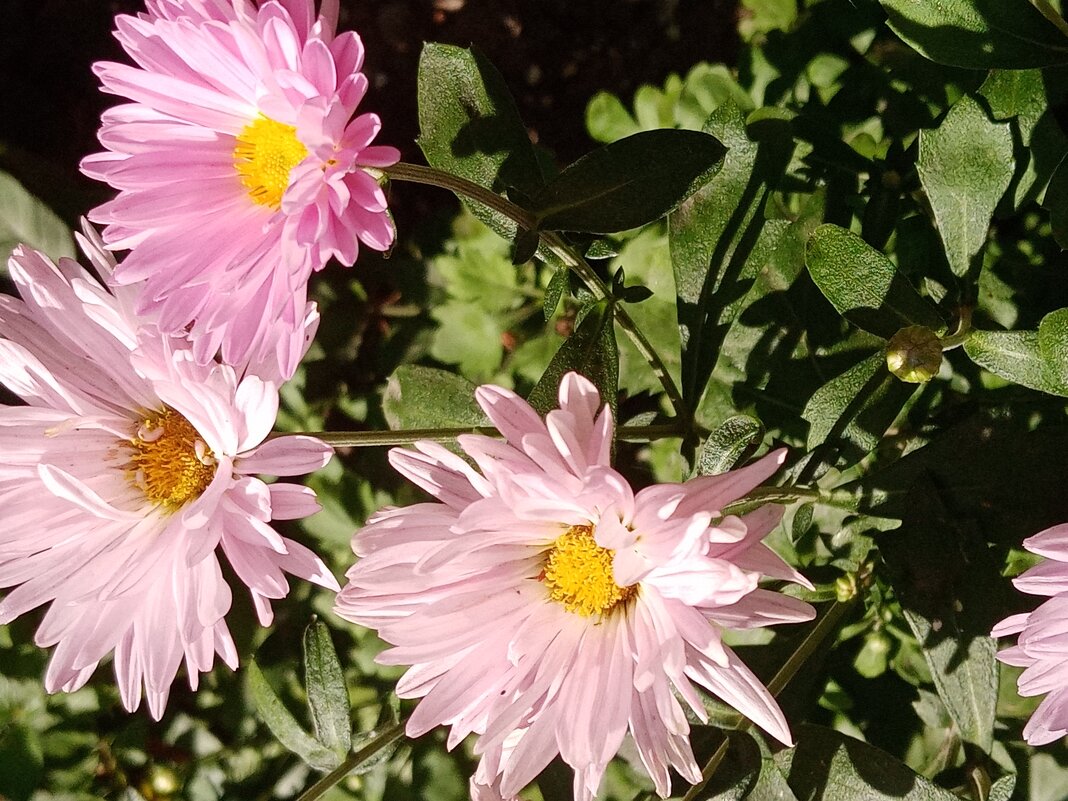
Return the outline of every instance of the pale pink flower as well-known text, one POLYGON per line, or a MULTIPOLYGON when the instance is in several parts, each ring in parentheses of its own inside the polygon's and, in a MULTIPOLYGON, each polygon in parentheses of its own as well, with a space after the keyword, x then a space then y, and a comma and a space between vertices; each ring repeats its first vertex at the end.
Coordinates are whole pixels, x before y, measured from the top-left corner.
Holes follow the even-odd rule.
POLYGON ((221 347, 223 361, 234 365, 272 355, 283 378, 292 376, 303 349, 303 324, 308 276, 334 256, 347 266, 355 262, 360 242, 377 251, 388 250, 395 237, 383 190, 368 169, 395 164, 400 153, 393 147, 371 145, 381 126, 376 114, 353 116, 367 89, 362 41, 354 32, 336 33, 338 0, 324 0, 317 16, 313 0, 270 0, 258 6, 250 0, 147 0, 147 14, 116 17, 116 36, 137 66, 106 62, 94 66, 105 91, 134 101, 105 112, 99 137, 107 152, 86 158, 82 171, 120 190, 118 197, 89 214, 92 220, 107 224, 103 237, 111 249, 132 249, 115 274, 121 284, 143 282, 138 311, 159 311, 159 324, 166 333, 190 331, 199 363, 207 363, 221 347))
POLYGON ((1017 644, 999 652, 998 659, 1006 664, 1025 668, 1018 680, 1018 693, 1026 697, 1047 694, 1030 718, 1023 731, 1024 738, 1032 745, 1043 745, 1068 736, 1068 523, 1052 527, 1024 541, 1025 549, 1046 558, 1013 580, 1014 585, 1025 593, 1049 597, 1033 612, 1013 615, 1000 622, 991 633, 997 637, 1019 634, 1017 644))
POLYGON ((272 621, 270 601, 288 594, 287 572, 335 590, 338 585, 321 560, 305 547, 276 533, 270 520, 300 518, 319 510, 313 491, 293 483, 264 483, 255 474, 294 475, 316 470, 331 457, 328 445, 306 436, 266 439, 276 419, 277 387, 254 376, 239 377, 229 365, 197 365, 185 340, 138 328, 130 287, 107 288, 113 264, 98 240, 81 240, 106 285, 68 258, 54 264, 41 254, 23 247, 10 258, 10 273, 24 300, 0 294, 0 382, 28 405, 0 407, 0 587, 12 588, 0 602, 0 625, 49 602, 35 639, 39 647, 55 647, 44 679, 48 691, 71 691, 85 684, 101 660, 114 651, 114 669, 124 705, 131 711, 139 706, 143 687, 152 716, 162 716, 171 684, 184 659, 191 687, 212 667, 215 652, 233 669, 239 660, 224 618, 231 606, 231 591, 220 569, 219 550, 250 592, 262 624, 272 621))
POLYGON ((781 519, 782 507, 767 505, 739 517, 719 512, 777 471, 785 456, 780 450, 749 466, 723 475, 649 487, 636 493, 609 464, 614 422, 592 383, 572 372, 561 383, 558 408, 542 420, 518 395, 496 386, 481 386, 476 398, 506 441, 471 435, 458 441, 477 468, 440 445, 427 442, 389 454, 394 467, 441 502, 382 510, 352 540, 359 559, 336 603, 338 615, 376 630, 392 647, 378 658, 383 664, 412 666, 396 687, 401 698, 423 697, 406 728, 415 737, 439 724, 450 726, 449 748, 474 732, 481 761, 471 786, 474 798, 512 797, 558 754, 575 770, 575 799, 592 799, 606 766, 629 733, 661 796, 669 794, 669 767, 693 783, 701 778, 688 742, 689 727, 680 698, 703 720, 707 715, 695 685, 704 687, 785 744, 791 741, 787 723, 770 693, 722 640, 723 631, 807 620, 814 615, 809 604, 757 587, 762 577, 809 583, 760 541, 781 519))

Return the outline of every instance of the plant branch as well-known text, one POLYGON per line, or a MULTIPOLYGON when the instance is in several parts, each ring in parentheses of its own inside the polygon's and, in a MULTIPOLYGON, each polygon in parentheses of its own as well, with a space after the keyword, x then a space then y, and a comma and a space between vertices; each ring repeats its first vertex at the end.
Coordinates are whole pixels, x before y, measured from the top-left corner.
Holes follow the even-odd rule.
MULTIPOLYGON (((836 601, 827 607, 817 622, 766 685, 772 696, 778 697, 794 678, 809 659, 825 645, 830 636, 835 632, 845 616, 857 602, 862 595, 859 593, 846 602, 836 601)), ((694 801, 714 774, 725 757, 728 749, 728 741, 725 740, 715 751, 702 770, 702 781, 691 787, 684 797, 682 801, 694 801)), ((744 731, 753 725, 750 720, 744 718, 739 729, 744 731)))
POLYGON ((502 196, 478 184, 458 176, 430 167, 402 162, 381 170, 391 180, 435 186, 472 199, 511 219, 524 230, 534 230, 537 224, 536 216, 502 196))
MULTIPOLYGON (((402 162, 382 170, 389 179, 437 186, 474 200, 511 219, 523 230, 531 231, 537 228, 537 218, 528 211, 495 192, 466 179, 429 167, 402 162)), ((682 396, 662 359, 620 303, 615 305, 615 320, 653 370, 662 385, 677 416, 689 425, 690 416, 682 396)), ((598 299, 612 297, 609 288, 587 261, 555 232, 541 232, 542 241, 566 266, 580 278, 598 299)))
MULTIPOLYGON (((686 405, 681 393, 660 357, 621 303, 615 303, 615 319, 639 352, 653 370, 667 395, 676 415, 689 424, 690 416, 686 405)), ((543 233, 542 238, 548 248, 563 261, 586 285, 599 299, 610 297, 611 293, 609 289, 581 254, 576 251, 556 233, 543 233)))
POLYGON ((298 801, 314 801, 322 796, 363 763, 404 735, 406 720, 393 723, 364 746, 350 754, 342 764, 324 776, 298 798, 298 801))
MULTIPOLYGON (((376 447, 412 444, 417 441, 426 440, 437 442, 449 442, 464 434, 477 434, 499 438, 503 435, 494 427, 467 427, 457 428, 404 429, 391 431, 327 432, 292 432, 315 437, 335 447, 376 447)), ((617 439, 633 442, 648 442, 666 438, 683 436, 682 432, 676 424, 637 426, 624 426, 617 429, 617 439)), ((288 433, 276 433, 271 438, 292 435, 288 433)))

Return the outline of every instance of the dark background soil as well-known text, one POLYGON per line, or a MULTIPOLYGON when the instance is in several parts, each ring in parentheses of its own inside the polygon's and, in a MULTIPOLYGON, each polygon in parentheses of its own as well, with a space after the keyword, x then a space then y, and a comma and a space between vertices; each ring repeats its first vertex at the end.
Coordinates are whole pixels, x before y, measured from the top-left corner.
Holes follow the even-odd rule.
MULTIPOLYGON (((399 146, 406 160, 423 161, 414 142, 417 132, 415 80, 421 44, 428 40, 480 48, 503 74, 535 139, 565 164, 593 147, 583 125, 585 104, 599 90, 610 90, 629 103, 634 90, 643 83, 661 83, 670 72, 684 73, 698 60, 733 62, 735 56, 737 0, 342 0, 341 28, 359 30, 367 49, 366 68, 372 88, 362 108, 379 112, 385 124, 379 141, 399 146)), ((138 0, 4 0, 0 44, 0 168, 10 171, 70 220, 108 197, 110 190, 78 175, 77 164, 84 155, 98 149, 95 137, 100 112, 119 100, 99 92, 89 65, 100 59, 126 60, 111 34, 113 14, 143 10, 138 0)), ((401 223, 425 195, 407 190, 398 212, 401 223)))

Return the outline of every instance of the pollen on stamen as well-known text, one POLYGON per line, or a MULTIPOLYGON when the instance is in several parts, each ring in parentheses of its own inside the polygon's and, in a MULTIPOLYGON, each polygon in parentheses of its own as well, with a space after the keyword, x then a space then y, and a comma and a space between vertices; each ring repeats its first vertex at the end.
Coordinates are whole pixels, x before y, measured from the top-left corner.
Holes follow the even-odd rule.
POLYGON ((196 499, 207 489, 214 477, 216 461, 212 452, 189 421, 176 411, 168 408, 161 412, 153 412, 143 420, 127 444, 132 452, 126 469, 131 482, 141 490, 151 503, 173 511, 196 499))
POLYGON ((553 543, 540 578, 548 590, 551 599, 563 605, 567 611, 586 617, 609 614, 620 605, 631 599, 638 592, 638 584, 620 588, 614 581, 612 565, 614 552, 597 545, 591 526, 572 526, 553 543))
POLYGON ((289 185, 290 173, 308 154, 307 147, 297 139, 295 126, 287 125, 261 115, 244 128, 237 137, 233 155, 235 167, 253 202, 278 210, 281 206, 282 197, 289 185))

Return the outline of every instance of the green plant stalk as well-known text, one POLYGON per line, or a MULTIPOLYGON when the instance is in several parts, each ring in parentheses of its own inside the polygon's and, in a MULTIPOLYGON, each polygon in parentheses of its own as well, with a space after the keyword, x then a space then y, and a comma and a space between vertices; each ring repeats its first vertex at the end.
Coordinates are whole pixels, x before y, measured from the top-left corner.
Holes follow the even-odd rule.
MULTIPOLYGON (((837 629, 845 616, 857 602, 862 595, 859 593, 846 602, 835 601, 826 610, 816 624, 786 661, 778 670, 767 684, 768 691, 776 697, 785 689, 808 660, 824 647, 829 638, 837 629)), ((726 756, 729 742, 725 740, 716 750, 702 769, 702 781, 692 786, 683 798, 683 801, 695 801, 726 756)), ((746 718, 741 724, 740 730, 746 730, 753 724, 746 718)), ((646 801, 652 801, 652 795, 646 795, 646 801)))
POLYGON ((1062 34, 1068 36, 1068 23, 1052 6, 1047 0, 1031 0, 1031 4, 1062 32, 1062 34))
MULTIPOLYGON (((436 186, 470 198, 511 219, 523 230, 536 230, 538 220, 533 214, 492 191, 466 179, 430 167, 402 162, 380 171, 390 179, 436 186)), ((615 319, 660 381, 677 417, 689 424, 690 416, 681 394, 662 359, 622 305, 616 304, 615 319)), ((541 232, 542 241, 571 270, 582 280, 597 299, 612 297, 609 288, 583 257, 554 232, 541 232)))
MULTIPOLYGON (((315 437, 335 447, 378 447, 410 444, 420 440, 447 442, 466 434, 477 434, 500 438, 500 433, 495 427, 468 427, 458 428, 405 429, 392 431, 327 432, 292 432, 315 437)), ((658 425, 621 427, 617 428, 617 437, 625 441, 646 442, 673 437, 681 437, 682 433, 678 426, 669 423, 658 425)), ((289 433, 275 433, 270 438, 289 436, 289 433)))
POLYGON ((314 801, 322 796, 347 776, 364 762, 371 758, 381 750, 389 746, 403 735, 406 722, 402 720, 392 724, 363 747, 349 755, 347 759, 339 766, 324 776, 298 798, 298 801, 314 801))

